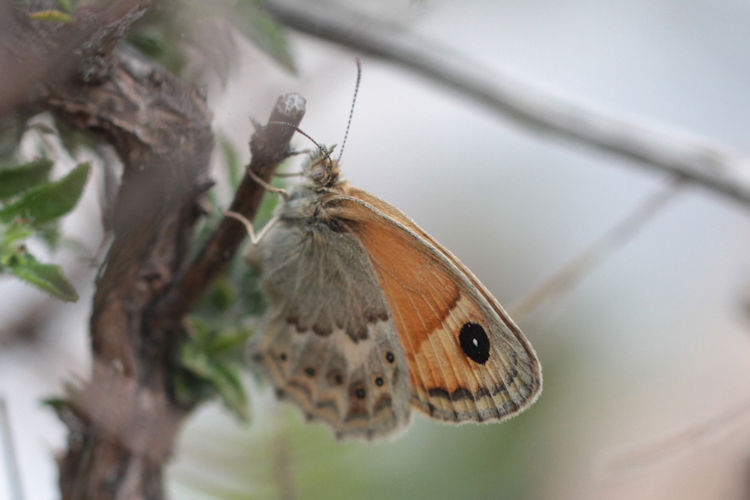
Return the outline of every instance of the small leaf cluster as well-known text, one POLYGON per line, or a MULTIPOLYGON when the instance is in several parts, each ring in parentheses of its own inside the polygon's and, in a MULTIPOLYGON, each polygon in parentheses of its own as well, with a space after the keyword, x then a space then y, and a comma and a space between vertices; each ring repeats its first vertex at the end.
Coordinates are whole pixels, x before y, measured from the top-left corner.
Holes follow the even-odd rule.
MULTIPOLYGON (((242 420, 246 420, 249 414, 247 397, 239 375, 239 370, 247 365, 244 359, 246 342, 252 333, 252 328, 246 326, 249 318, 258 317, 265 310, 265 302, 260 287, 260 274, 258 270, 247 265, 239 254, 212 285, 194 311, 188 322, 188 337, 179 352, 179 369, 175 383, 177 396, 184 403, 196 402, 217 395, 226 407, 242 420)), ((193 248, 200 249, 223 217, 223 208, 229 205, 229 200, 221 200, 217 190, 213 190, 208 197, 210 212, 198 229, 193 248)), ((219 142, 223 166, 231 193, 235 191, 241 180, 244 168, 234 147, 228 140, 221 138, 219 142)), ((262 225, 271 218, 271 214, 278 200, 278 196, 266 196, 255 218, 256 224, 262 225)))
POLYGON ((33 235, 42 235, 48 224, 55 221, 72 210, 77 203, 83 191, 90 169, 89 165, 85 163, 80 164, 58 181, 49 181, 49 175, 53 165, 50 160, 41 159, 31 162, 0 169, 0 274, 9 274, 15 276, 64 301, 74 302, 79 298, 74 288, 66 278, 59 266, 40 262, 30 253, 25 244, 25 240, 33 235))
POLYGON ((192 316, 188 322, 188 340, 182 343, 179 354, 180 370, 175 378, 175 389, 178 400, 188 404, 195 401, 217 395, 227 409, 240 419, 246 421, 249 417, 248 400, 239 375, 245 344, 251 333, 250 329, 240 327, 231 329, 218 330, 207 321, 192 316))

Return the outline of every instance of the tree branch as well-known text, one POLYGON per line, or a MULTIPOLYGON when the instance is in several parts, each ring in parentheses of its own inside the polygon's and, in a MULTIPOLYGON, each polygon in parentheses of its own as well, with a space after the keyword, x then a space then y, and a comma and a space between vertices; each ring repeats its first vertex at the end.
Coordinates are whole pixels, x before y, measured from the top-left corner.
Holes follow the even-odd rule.
MULTIPOLYGON (((279 97, 266 126, 257 126, 250 143, 251 162, 236 192, 230 210, 243 215, 249 220, 253 220, 266 190, 248 175, 247 171, 252 171, 268 183, 277 165, 289 156, 289 144, 295 130, 291 125, 298 126, 304 116, 306 102, 300 95, 292 93, 279 97)), ((180 318, 190 310, 212 282, 225 268, 236 252, 240 244, 247 235, 246 230, 243 225, 233 218, 225 217, 185 273, 182 282, 174 289, 174 293, 164 304, 163 315, 167 318, 180 318)))
POLYGON ((666 131, 631 122, 623 118, 543 92, 530 84, 485 68, 480 64, 433 41, 418 37, 398 27, 348 11, 340 5, 327 9, 318 4, 314 10, 304 3, 285 0, 270 0, 265 4, 270 13, 282 23, 296 30, 387 60, 426 77, 486 106, 500 115, 537 132, 545 133, 631 160, 636 160, 634 164, 672 174, 750 207, 750 178, 743 173, 750 165, 750 157, 705 139, 688 139, 666 131))
MULTIPOLYGON (((235 251, 246 232, 240 224, 226 219, 192 267, 186 262, 194 224, 200 213, 196 199, 211 185, 207 173, 213 140, 205 99, 163 69, 117 43, 149 5, 148 1, 120 0, 102 7, 78 8, 73 24, 35 22, 28 16, 30 7, 0 3, 0 25, 10 28, 0 34, 0 62, 10 77, 0 82, 0 112, 19 108, 50 111, 70 127, 95 133, 117 150, 124 171, 112 214, 113 242, 98 276, 90 325, 93 356, 92 379, 68 390, 69 402, 54 405, 59 417, 68 426, 68 448, 59 461, 59 485, 64 500, 132 498, 163 499, 163 470, 181 423, 193 407, 177 401, 172 385, 178 350, 185 339, 182 319, 235 251), (28 72, 15 71, 18 61, 28 62, 28 72)), ((253 170, 267 180, 278 162, 287 156, 294 128, 270 124, 257 130, 251 141, 253 170)), ((252 219, 263 195, 263 189, 246 177, 231 208, 252 219)), ((298 124, 304 113, 304 98, 291 94, 280 98, 270 120, 298 124)))
MULTIPOLYGON (((125 52, 117 51, 111 80, 85 92, 78 88, 62 89, 48 100, 71 123, 101 131, 122 155, 125 171, 114 217, 115 238, 98 282, 91 322, 94 357, 93 380, 82 390, 72 390, 76 409, 63 415, 75 438, 61 464, 61 485, 65 498, 114 498, 125 493, 148 498, 161 498, 162 467, 170 453, 178 427, 189 410, 174 400, 171 385, 175 354, 184 336, 181 320, 234 253, 246 232, 240 224, 225 219, 191 267, 184 266, 193 224, 198 213, 194 199, 210 185, 205 174, 212 143, 208 116, 201 98, 180 87, 176 79, 125 52), (118 492, 110 496, 102 491, 118 492)), ((294 129, 283 125, 269 125, 258 129, 251 140, 253 170, 268 180, 278 162, 287 156, 294 129)), ((231 208, 252 219, 265 191, 246 175, 231 208)), ((294 94, 281 96, 269 120, 298 124, 304 113, 304 99, 294 94)))
POLYGON ((570 289, 615 252, 626 244, 639 233, 644 226, 661 210, 679 194, 684 190, 685 182, 677 180, 645 198, 623 219, 616 224, 583 251, 568 262, 560 269, 547 278, 540 286, 526 296, 511 305, 508 310, 512 316, 518 320, 522 319, 538 307, 541 302, 570 289))
POLYGON ((176 433, 188 410, 175 401, 171 388, 174 353, 182 339, 180 331, 159 329, 153 320, 154 310, 175 282, 185 262, 193 225, 198 215, 196 199, 208 187, 207 169, 213 144, 209 113, 202 96, 183 85, 176 77, 124 47, 114 47, 151 2, 121 1, 77 9, 73 24, 46 23, 30 20, 28 8, 19 4, 5 9, 12 14, 11 30, 4 33, 2 56, 13 79, 0 90, 0 110, 21 106, 50 111, 69 126, 97 134, 116 148, 124 169, 112 219, 114 239, 98 279, 90 325, 93 354, 92 380, 69 390, 70 402, 56 408, 69 430, 68 448, 59 463, 61 492, 64 499, 163 498, 162 468, 171 451, 176 433), (14 77, 13 62, 30 62, 30 76, 14 77))
POLYGON ((213 144, 209 115, 202 96, 185 87, 178 79, 126 49, 115 49, 108 63, 109 69, 95 84, 80 80, 48 87, 48 95, 38 105, 50 110, 72 127, 99 133, 115 147, 125 167, 113 215, 114 239, 97 282, 90 326, 94 361, 92 378, 82 390, 71 391, 73 406, 64 419, 70 428, 69 449, 60 463, 60 486, 64 499, 131 498, 162 498, 162 467, 171 450, 174 437, 187 410, 174 401, 171 391, 172 358, 178 343, 174 334, 153 328, 152 311, 172 285, 186 257, 193 224, 197 216, 196 199, 208 186, 207 169, 213 144))

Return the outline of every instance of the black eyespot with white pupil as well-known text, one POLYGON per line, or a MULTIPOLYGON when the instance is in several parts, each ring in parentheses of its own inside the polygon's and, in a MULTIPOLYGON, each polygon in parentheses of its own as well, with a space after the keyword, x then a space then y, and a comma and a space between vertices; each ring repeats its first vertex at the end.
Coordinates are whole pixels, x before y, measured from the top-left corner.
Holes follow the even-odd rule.
POLYGON ((472 360, 479 364, 483 364, 489 359, 490 351, 490 344, 489 339, 483 327, 476 323, 468 322, 463 325, 459 334, 459 340, 462 351, 472 360))

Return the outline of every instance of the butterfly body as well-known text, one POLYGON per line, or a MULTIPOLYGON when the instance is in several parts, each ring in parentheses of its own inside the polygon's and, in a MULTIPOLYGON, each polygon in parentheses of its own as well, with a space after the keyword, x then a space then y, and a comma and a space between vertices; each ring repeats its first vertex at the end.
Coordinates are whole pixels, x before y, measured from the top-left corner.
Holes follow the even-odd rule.
POLYGON ((262 330, 251 343, 251 357, 269 375, 278 395, 294 401, 309 418, 325 420, 339 436, 372 439, 389 434, 407 425, 413 407, 434 418, 455 423, 502 420, 521 411, 536 398, 541 389, 541 369, 532 347, 494 298, 458 260, 397 209, 367 193, 339 180, 338 167, 325 151, 308 165, 308 183, 295 188, 277 209, 278 220, 250 252, 250 260, 262 268, 262 284, 269 304, 262 330))

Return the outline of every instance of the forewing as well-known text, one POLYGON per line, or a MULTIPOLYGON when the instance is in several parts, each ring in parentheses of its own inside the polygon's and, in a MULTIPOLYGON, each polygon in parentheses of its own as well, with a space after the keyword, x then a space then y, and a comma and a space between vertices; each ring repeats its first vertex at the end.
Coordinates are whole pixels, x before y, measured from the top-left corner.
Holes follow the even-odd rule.
POLYGON ((434 418, 455 422, 501 420, 518 413, 536 399, 541 389, 541 368, 534 351, 521 332, 486 288, 452 255, 397 209, 363 191, 347 187, 342 195, 331 196, 326 203, 327 212, 343 222, 348 231, 356 235, 368 254, 392 312, 395 325, 405 351, 412 385, 412 402, 416 407, 434 418))

